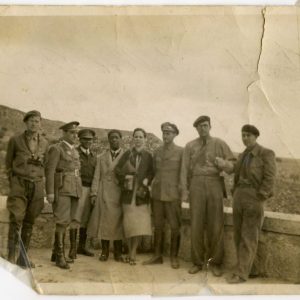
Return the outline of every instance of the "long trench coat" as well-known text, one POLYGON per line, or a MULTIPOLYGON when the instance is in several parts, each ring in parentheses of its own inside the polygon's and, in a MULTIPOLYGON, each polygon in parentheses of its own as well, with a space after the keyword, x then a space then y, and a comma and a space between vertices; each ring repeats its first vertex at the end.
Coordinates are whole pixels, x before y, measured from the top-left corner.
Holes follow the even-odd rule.
POLYGON ((97 162, 91 189, 91 196, 97 195, 96 202, 92 212, 88 227, 88 236, 96 238, 100 238, 106 240, 120 240, 124 238, 122 219, 122 208, 120 200, 121 190, 114 172, 114 167, 118 162, 123 153, 123 149, 114 161, 112 161, 110 150, 108 150, 97 158, 97 162))

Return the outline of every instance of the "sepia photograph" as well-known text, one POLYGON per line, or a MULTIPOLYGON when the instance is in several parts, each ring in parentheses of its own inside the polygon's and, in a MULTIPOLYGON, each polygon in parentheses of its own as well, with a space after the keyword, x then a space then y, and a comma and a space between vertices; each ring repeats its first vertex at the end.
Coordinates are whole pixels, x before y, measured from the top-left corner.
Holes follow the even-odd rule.
POLYGON ((229 295, 300 295, 300 117, 300 6, 0 6, 0 269, 6 270, 40 295, 143 295, 162 296, 229 295))

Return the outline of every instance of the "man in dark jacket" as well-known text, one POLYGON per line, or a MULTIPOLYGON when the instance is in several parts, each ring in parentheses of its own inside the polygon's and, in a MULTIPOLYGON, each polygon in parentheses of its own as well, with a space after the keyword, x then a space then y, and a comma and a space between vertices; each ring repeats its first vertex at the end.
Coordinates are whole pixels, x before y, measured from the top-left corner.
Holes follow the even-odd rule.
POLYGON ((179 182, 180 178, 180 172, 182 160, 183 148, 174 144, 174 139, 179 133, 177 126, 168 122, 161 124, 164 144, 155 151, 153 160, 154 162, 154 172, 155 176, 152 182, 153 214, 155 231, 154 234, 154 256, 149 260, 144 262, 144 264, 159 264, 163 263, 162 250, 164 226, 165 218, 171 226, 171 245, 170 249, 171 267, 175 269, 179 268, 179 262, 177 258, 179 248, 180 236, 181 211, 180 190, 179 182))
MULTIPOLYGON (((80 157, 80 162, 81 166, 80 170, 82 183, 82 195, 79 201, 78 208, 76 213, 81 221, 80 225, 79 236, 79 242, 77 250, 77 253, 88 256, 93 256, 95 255, 86 248, 87 232, 87 227, 91 216, 92 208, 94 204, 91 200, 90 195, 91 187, 94 175, 97 159, 96 155, 92 152, 91 148, 95 134, 94 130, 88 129, 81 129, 78 133, 80 144, 77 149, 80 157)), ((70 229, 70 236, 71 242, 76 244, 77 228, 70 229)), ((76 252, 74 251, 73 255, 76 257, 76 252)))
POLYGON ((256 140, 259 135, 259 131, 254 125, 244 125, 242 128, 242 139, 246 149, 239 157, 234 169, 235 173, 234 183, 233 206, 233 214, 234 238, 237 255, 237 266, 231 276, 226 280, 230 283, 240 283, 246 281, 250 273, 257 250, 259 235, 263 223, 264 211, 264 204, 265 200, 272 196, 275 181, 276 169, 275 155, 273 151, 265 148, 257 144, 256 140))
POLYGON ((20 253, 17 262, 18 265, 25 268, 30 267, 34 267, 34 264, 28 260, 27 253, 29 246, 34 222, 36 218, 42 210, 44 205, 44 185, 43 181, 44 175, 44 161, 45 155, 48 145, 48 143, 39 132, 41 127, 41 114, 37 111, 31 111, 26 113, 23 120, 27 128, 25 132, 20 135, 16 135, 9 140, 6 158, 6 168, 10 185, 10 191, 7 201, 7 205, 10 215, 10 221, 8 237, 8 260, 15 264, 16 254, 16 248, 20 239, 20 253), (21 237, 19 232, 21 228, 21 237))

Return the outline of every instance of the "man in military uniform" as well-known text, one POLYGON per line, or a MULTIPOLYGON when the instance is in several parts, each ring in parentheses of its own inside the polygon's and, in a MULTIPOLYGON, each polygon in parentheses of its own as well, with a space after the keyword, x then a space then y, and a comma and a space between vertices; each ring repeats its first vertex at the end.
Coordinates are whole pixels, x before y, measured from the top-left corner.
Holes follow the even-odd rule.
POLYGON ((264 202, 273 195, 273 191, 276 173, 276 165, 274 152, 259 145, 256 141, 259 134, 259 130, 255 126, 247 124, 242 127, 242 138, 243 142, 246 147, 245 151, 240 155, 234 169, 235 173, 234 182, 233 211, 234 238, 237 257, 237 266, 231 276, 226 280, 230 283, 241 283, 247 280, 252 268, 257 249, 260 231, 263 223, 264 211, 264 202))
MULTIPOLYGON (((62 140, 57 144, 50 147, 48 154, 46 169, 46 189, 48 202, 53 204, 53 210, 56 226, 55 232, 54 251, 52 255, 51 260, 56 262, 57 266, 64 269, 70 269, 68 262, 72 262, 72 260, 66 262, 64 250, 64 241, 66 229, 69 225, 71 229, 79 228, 78 227, 81 221, 76 214, 78 205, 78 200, 81 196, 82 192, 82 185, 80 175, 80 163, 79 154, 74 145, 77 140, 77 135, 79 122, 75 121, 66 124, 60 127, 63 132, 62 140)), ((76 245, 72 239, 70 253, 76 253, 76 245)))
MULTIPOLYGON (((95 136, 95 132, 91 129, 81 129, 78 133, 80 144, 77 149, 80 157, 81 169, 80 169, 82 184, 82 195, 79 201, 78 208, 76 213, 77 215, 76 219, 81 219, 79 234, 79 242, 77 250, 77 253, 88 256, 93 256, 95 255, 86 248, 87 232, 87 228, 91 215, 93 204, 90 198, 91 187, 94 175, 97 158, 95 154, 91 150, 92 143, 95 136)), ((70 229, 70 236, 71 244, 75 243, 76 245, 77 228, 70 229)), ((71 253, 71 255, 76 257, 76 253, 71 253)))
POLYGON ((161 126, 163 141, 163 146, 159 147, 154 153, 153 159, 155 176, 152 183, 153 213, 155 231, 154 232, 154 256, 149 260, 144 262, 144 264, 159 264, 163 263, 162 251, 163 237, 165 219, 167 219, 171 229, 171 244, 170 251, 171 267, 175 269, 179 268, 179 262, 177 257, 179 248, 180 240, 181 206, 181 199, 179 183, 180 177, 180 172, 182 160, 183 148, 174 144, 174 139, 180 133, 176 125, 165 121, 161 126))
POLYGON ((20 248, 20 254, 16 263, 22 267, 34 267, 33 263, 28 261, 27 254, 30 242, 34 222, 36 218, 42 210, 44 205, 44 185, 43 181, 44 175, 44 159, 48 143, 39 132, 41 127, 41 114, 37 111, 31 111, 26 113, 23 120, 27 128, 25 132, 20 135, 16 135, 9 140, 6 158, 6 168, 10 185, 10 191, 7 200, 7 207, 9 211, 10 220, 8 238, 8 260, 15 264, 16 254, 16 249, 19 242, 19 236, 21 241, 20 248), (21 238, 19 232, 21 228, 21 238))
POLYGON ((192 141, 187 144, 184 150, 181 173, 182 201, 190 201, 191 225, 191 236, 192 258, 193 265, 189 272, 191 274, 195 274, 201 270, 205 262, 205 257, 210 263, 214 276, 222 276, 221 266, 224 252, 223 232, 224 228, 223 198, 225 191, 224 178, 219 175, 223 171, 227 171, 227 163, 220 166, 218 164, 220 158, 224 159, 228 164, 228 171, 232 169, 232 165, 229 161, 235 158, 228 145, 223 140, 210 136, 211 124, 209 116, 201 116, 195 120, 194 125, 200 137, 192 141), (205 229, 207 238, 208 246, 207 252, 205 254, 205 229))

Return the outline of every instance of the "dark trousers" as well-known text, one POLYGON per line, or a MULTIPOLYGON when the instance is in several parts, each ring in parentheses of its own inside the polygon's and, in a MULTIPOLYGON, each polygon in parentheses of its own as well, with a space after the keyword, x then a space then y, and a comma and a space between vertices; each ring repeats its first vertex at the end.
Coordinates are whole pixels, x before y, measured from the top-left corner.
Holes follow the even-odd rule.
POLYGON ((181 221, 181 205, 179 200, 173 201, 169 201, 153 200, 153 212, 154 226, 156 230, 164 230, 165 220, 167 220, 170 226, 171 230, 171 231, 176 232, 174 231, 179 232, 181 221))
POLYGON ((20 228, 24 224, 29 227, 32 227, 37 217, 41 212, 44 206, 44 186, 43 181, 33 182, 20 178, 14 175, 11 180, 10 193, 7 199, 7 208, 10 213, 10 222, 16 224, 17 228, 20 228))
POLYGON ((223 191, 222 182, 219 177, 199 176, 194 176, 191 181, 190 188, 190 202, 191 224, 191 238, 192 262, 196 265, 203 265, 206 259, 210 259, 211 263, 218 265, 222 264, 224 252, 224 223, 223 200, 223 191), (206 230, 207 246, 205 242, 205 232, 206 230))
POLYGON ((256 189, 249 187, 237 187, 234 193, 233 206, 233 216, 234 234, 234 238, 237 255, 237 265, 234 273, 244 279, 247 280, 251 270, 256 254, 258 244, 259 236, 263 222, 264 215, 263 202, 257 198, 256 189))

